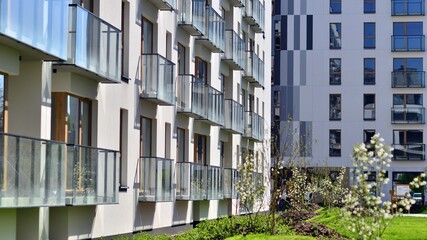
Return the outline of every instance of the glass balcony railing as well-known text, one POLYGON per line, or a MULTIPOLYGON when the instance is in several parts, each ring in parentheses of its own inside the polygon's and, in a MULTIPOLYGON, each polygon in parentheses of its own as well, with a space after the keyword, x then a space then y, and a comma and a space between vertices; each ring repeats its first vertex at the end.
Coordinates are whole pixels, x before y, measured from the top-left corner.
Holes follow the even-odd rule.
POLYGON ((207 200, 214 200, 223 199, 223 181, 222 176, 223 170, 221 167, 208 165, 210 166, 206 166, 207 170, 207 182, 206 180, 207 186, 207 200))
POLYGON ((158 54, 143 54, 140 60, 141 68, 140 66, 141 74, 141 93, 140 97, 144 99, 148 99, 153 101, 161 105, 175 105, 175 89, 174 66, 175 64, 158 54))
POLYGON ((424 124, 425 122, 425 108, 423 107, 393 107, 391 110, 391 122, 394 123, 407 123, 420 124, 424 124))
POLYGON ((256 33, 260 33, 264 32, 265 16, 265 6, 258 0, 246 0, 245 8, 244 13, 244 18, 256 33))
POLYGON ((425 144, 399 144, 401 145, 396 144, 391 146, 394 148, 393 155, 393 160, 410 161, 418 161, 425 160, 425 144))
POLYGON ((139 168, 140 173, 139 176, 140 183, 139 194, 139 201, 157 202, 161 202, 174 201, 174 194, 175 190, 173 186, 173 160, 154 157, 144 157, 140 159, 139 168))
MULTIPOLYGON (((78 73, 85 74, 89 74, 88 76, 99 81, 121 82, 121 31, 110 24, 99 18, 87 10, 76 5, 70 5, 70 21, 69 32, 68 59, 65 65, 69 64, 77 66, 82 69, 88 71, 78 71, 78 73)), ((63 63, 58 63, 59 67, 63 63)))
POLYGON ((224 128, 233 132, 234 133, 243 134, 244 132, 244 116, 243 105, 242 105, 237 102, 233 100, 225 100, 225 124, 224 128))
POLYGON ((423 35, 393 35, 392 38, 392 52, 410 52, 415 51, 413 52, 420 51, 425 51, 425 36, 423 35))
POLYGON ((391 9, 392 16, 421 16, 425 15, 425 5, 424 0, 392 0, 392 5, 391 3, 392 11, 391 9))
POLYGON ((118 178, 119 174, 118 170, 119 156, 120 154, 116 151, 90 147, 75 145, 67 145, 66 178, 66 205, 86 205, 109 204, 118 203, 118 178))
POLYGON ((392 72, 392 87, 395 88, 424 88, 425 86, 425 72, 423 71, 396 71, 392 72))
MULTIPOLYGON (((21 46, 11 42, 13 46, 20 50, 20 54, 24 55, 33 48, 37 50, 35 53, 40 59, 44 60, 67 60, 67 41, 68 19, 68 0, 0 0, 0 33, 24 45, 21 46), (28 50, 25 46, 29 46, 28 50), (51 56, 46 56, 46 54, 51 56)), ((5 45, 10 45, 6 41, 5 45)))
POLYGON ((254 189, 258 189, 264 184, 263 181, 263 173, 257 172, 253 172, 253 179, 254 185, 254 189))
POLYGON ((247 80, 251 83, 255 85, 255 87, 263 87, 264 85, 264 62, 252 51, 248 51, 247 54, 245 70, 243 76, 243 78, 247 80))
POLYGON ((66 145, 63 143, 8 134, 0 132, 0 208, 32 207, 53 206, 58 206, 65 205, 65 173, 66 145))
POLYGON ((246 112, 245 113, 245 122, 244 120, 245 126, 245 131, 243 136, 249 138, 251 138, 257 141, 263 141, 264 139, 264 119, 260 116, 254 112, 248 111, 246 112))
POLYGON ((186 30, 189 34, 194 35, 204 35, 206 30, 205 26, 206 16, 206 0, 182 0, 178 3, 180 4, 178 16, 178 25, 186 30))
POLYGON ((177 106, 177 111, 179 112, 186 113, 199 120, 206 120, 215 125, 224 125, 224 95, 219 91, 206 84, 192 75, 178 75, 177 106))
POLYGON ((231 5, 231 6, 236 7, 244 7, 244 3, 245 5, 244 1, 246 0, 229 0, 231 5))
POLYGON ((243 70, 245 63, 245 44, 243 39, 239 37, 239 35, 233 30, 226 30, 225 33, 225 51, 223 55, 222 59, 230 65, 233 70, 243 70))
POLYGON ((237 199, 237 194, 236 183, 238 182, 238 178, 239 178, 238 172, 236 169, 226 168, 224 170, 223 186, 224 184, 224 198, 231 199, 237 199))
POLYGON ((206 199, 207 195, 206 170, 206 166, 199 164, 187 162, 177 162, 176 165, 176 200, 202 200, 206 199))
POLYGON ((207 12, 205 23, 205 27, 206 31, 204 35, 195 39, 213 52, 218 53, 223 52, 225 47, 225 35, 224 37, 225 31, 224 24, 225 24, 224 20, 212 7, 208 6, 206 10, 207 12))
POLYGON ((169 11, 177 9, 177 0, 149 0, 160 10, 167 10, 169 11))

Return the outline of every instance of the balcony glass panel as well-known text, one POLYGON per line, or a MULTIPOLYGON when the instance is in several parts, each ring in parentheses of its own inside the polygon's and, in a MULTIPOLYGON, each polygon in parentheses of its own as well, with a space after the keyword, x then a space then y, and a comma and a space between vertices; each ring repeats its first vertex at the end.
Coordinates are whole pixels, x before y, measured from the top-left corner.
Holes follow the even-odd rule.
POLYGON ((68 57, 68 63, 77 65, 81 68, 92 72, 103 77, 117 82, 121 81, 121 31, 91 13, 85 9, 78 6, 70 6, 70 19, 69 34, 68 57))
POLYGON ((252 25, 256 25, 259 26, 261 32, 263 31, 264 27, 265 12, 265 8, 263 4, 258 0, 246 0, 245 9, 245 17, 253 20, 249 22, 251 26, 252 25))
POLYGON ((206 167, 200 164, 185 162, 177 162, 176 165, 176 200, 202 200, 206 199, 207 188, 206 183, 206 167))
POLYGON ((256 84, 260 86, 264 86, 264 63, 253 51, 249 51, 248 53, 247 51, 246 65, 244 75, 245 78, 249 79, 250 82, 256 84))
POLYGON ((223 169, 221 167, 213 166, 207 166, 207 182, 206 180, 207 186, 207 199, 210 200, 219 199, 223 199, 223 186, 222 173, 223 169))
POLYGON ((234 30, 226 30, 225 33, 225 52, 223 58, 223 59, 232 61, 236 64, 238 69, 243 69, 243 68, 245 64, 245 51, 244 53, 245 45, 244 40, 241 38, 239 36, 234 30))
POLYGON ((29 138, 2 133, 0 134, 0 207, 23 207, 54 206, 65 205, 65 164, 66 145, 62 143, 45 140, 29 138))
POLYGON ((238 171, 235 169, 226 168, 225 170, 224 168, 224 176, 223 180, 224 190, 224 198, 232 199, 236 199, 237 197, 237 193, 236 184, 238 180, 238 171))
POLYGON ((425 86, 425 72, 423 71, 396 71, 392 72, 392 87, 395 88, 424 88, 425 86))
POLYGON ((162 202, 167 201, 174 201, 173 174, 173 170, 172 168, 173 164, 173 160, 169 159, 158 158, 152 157, 145 157, 140 159, 140 182, 139 197, 140 201, 162 202))
POLYGON ((404 145, 393 145, 394 150, 393 153, 393 160, 411 161, 413 160, 417 161, 418 160, 425 160, 425 144, 406 144, 404 145))
POLYGON ((196 30, 202 34, 205 34, 206 28, 205 24, 206 18, 206 1, 204 0, 182 0, 181 2, 180 0, 180 5, 178 17, 179 17, 178 21, 178 25, 189 25, 193 26, 196 30))
POLYGON ((118 203, 118 169, 119 153, 116 151, 76 145, 67 145, 66 182, 66 188, 67 205, 88 205, 107 204, 118 203))
POLYGON ((207 92, 208 99, 207 100, 208 104, 207 108, 208 112, 208 117, 207 119, 215 124, 222 125, 223 127, 224 123, 224 95, 219 91, 210 86, 205 86, 205 88, 207 92))
POLYGON ((157 54, 143 54, 141 57, 141 65, 142 87, 142 91, 141 98, 155 99, 165 103, 171 105, 175 104, 175 90, 174 67, 174 63, 163 57, 157 54))
POLYGON ((195 40, 206 40, 210 43, 211 47, 209 47, 210 49, 215 51, 216 52, 220 52, 224 51, 225 45, 225 30, 224 25, 225 23, 223 18, 211 7, 207 7, 207 13, 205 25, 206 31, 205 35, 195 40))
POLYGON ((394 107, 396 108, 392 108, 392 123, 419 123, 421 124, 425 122, 425 108, 423 107, 394 107))
POLYGON ((250 112, 245 112, 245 131, 244 136, 259 141, 263 141, 264 137, 264 119, 256 113, 248 111, 250 112))
POLYGON ((233 131, 238 133, 243 134, 244 130, 244 122, 243 105, 242 105, 237 102, 233 100, 225 100, 225 129, 229 129, 233 131))
POLYGON ((393 35, 392 38, 392 51, 395 52, 399 52, 420 51, 424 51, 425 49, 425 36, 423 35, 400 35, 402 36, 397 35, 393 35))
POLYGON ((60 59, 67 60, 67 54, 66 50, 67 44, 68 14, 68 0, 0 0, 0 33, 16 40, 50 55, 54 56, 60 59))
POLYGON ((392 11, 392 16, 420 16, 425 14, 425 9, 424 0, 392 0, 392 4, 391 6, 392 8, 391 13, 392 11))

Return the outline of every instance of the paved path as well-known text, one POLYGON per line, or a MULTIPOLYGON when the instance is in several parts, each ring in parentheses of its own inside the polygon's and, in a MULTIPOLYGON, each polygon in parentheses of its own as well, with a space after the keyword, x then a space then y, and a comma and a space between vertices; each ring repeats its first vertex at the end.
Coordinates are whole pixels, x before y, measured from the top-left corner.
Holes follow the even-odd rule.
POLYGON ((427 214, 402 214, 402 216, 419 217, 427 217, 427 214))

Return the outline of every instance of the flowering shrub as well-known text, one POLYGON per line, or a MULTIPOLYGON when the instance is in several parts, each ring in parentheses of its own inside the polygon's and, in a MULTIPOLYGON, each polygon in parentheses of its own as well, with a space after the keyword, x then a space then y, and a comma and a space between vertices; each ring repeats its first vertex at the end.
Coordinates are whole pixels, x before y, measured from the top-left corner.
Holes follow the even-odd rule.
POLYGON ((319 179, 315 179, 318 185, 316 192, 321 196, 323 200, 325 205, 329 208, 336 207, 341 207, 343 204, 343 200, 348 191, 348 189, 344 187, 344 178, 346 170, 345 167, 342 167, 339 172, 337 178, 334 180, 328 176, 326 177, 324 176, 319 179))
POLYGON ((309 204, 307 197, 315 191, 314 185, 308 179, 307 173, 300 168, 294 166, 291 171, 292 171, 292 178, 286 183, 288 189, 287 194, 291 208, 295 210, 300 211, 306 210, 309 204))

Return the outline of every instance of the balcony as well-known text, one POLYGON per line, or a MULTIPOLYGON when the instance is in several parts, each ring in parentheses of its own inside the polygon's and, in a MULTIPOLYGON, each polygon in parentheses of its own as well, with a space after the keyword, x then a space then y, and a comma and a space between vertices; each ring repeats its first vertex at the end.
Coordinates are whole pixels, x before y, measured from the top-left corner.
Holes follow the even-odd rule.
POLYGON ((418 106, 416 107, 393 107, 391 110, 391 122, 397 124, 401 123, 414 124, 424 124, 425 122, 425 108, 423 107, 418 106))
POLYGON ((54 69, 60 72, 74 72, 100 82, 113 83, 119 83, 121 80, 121 31, 110 24, 99 18, 87 10, 76 5, 70 5, 69 10, 70 17, 68 51, 68 60, 65 62, 56 62, 54 69))
POLYGON ((174 201, 174 194, 175 190, 173 186, 173 160, 154 157, 144 157, 140 159, 139 166, 139 178, 140 182, 139 195, 139 201, 148 202, 167 202, 174 201))
POLYGON ((222 126, 224 125, 224 97, 222 93, 208 85, 207 85, 201 80, 192 75, 178 75, 177 106, 177 111, 190 116, 198 120, 204 120, 213 125, 222 126))
POLYGON ((159 10, 163 10, 172 11, 176 9, 177 9, 177 0, 150 0, 150 2, 156 6, 159 10))
POLYGON ((241 38, 239 36, 234 30, 225 30, 225 50, 224 54, 222 58, 233 70, 242 70, 244 69, 245 61, 245 51, 244 53, 245 45, 244 40, 241 38))
POLYGON ((397 35, 393 35, 392 38, 392 52, 418 52, 425 51, 425 36, 423 35, 412 35, 414 36, 406 35, 401 36, 397 35))
POLYGON ((139 62, 140 64, 141 88, 141 93, 140 95, 141 99, 144 99, 152 101, 160 105, 175 105, 175 89, 174 66, 175 64, 170 61, 162 56, 158 54, 143 54, 140 58, 139 62))
POLYGON ((244 1, 246 0, 229 0, 231 6, 234 7, 244 7, 244 1))
POLYGON ((18 50, 20 55, 23 59, 40 60, 67 60, 67 52, 68 8, 68 0, 10 0, 10 1, 0 1, 0 43, 18 50))
POLYGON ((218 200, 223 199, 223 183, 222 174, 223 170, 221 167, 208 165, 210 166, 206 166, 207 172, 207 181, 206 179, 207 187, 207 192, 206 199, 209 200, 218 200))
POLYGON ((206 166, 199 164, 187 162, 177 162, 176 165, 176 200, 202 200, 206 199, 207 195, 206 170, 206 166))
POLYGON ((245 70, 243 75, 243 79, 245 79, 251 83, 256 87, 264 87, 264 62, 252 51, 248 51, 247 54, 245 70))
POLYGON ((236 134, 243 134, 244 132, 244 114, 243 105, 242 105, 237 102, 233 100, 225 100, 225 124, 224 129, 236 134))
POLYGON ((87 205, 110 204, 118 203, 118 172, 119 154, 117 151, 76 145, 68 145, 67 148, 66 175, 66 205, 87 205))
POLYGON ((205 23, 205 27, 206 31, 205 34, 195 39, 199 43, 207 48, 211 51, 215 53, 221 53, 224 51, 224 47, 225 43, 224 38, 225 31, 224 30, 224 20, 212 7, 208 6, 206 9, 207 13, 205 23))
POLYGON ((398 161, 424 161, 425 159, 425 144, 401 144, 399 145, 391 145, 394 149, 393 154, 393 160, 398 161))
POLYGON ((424 88, 425 86, 425 72, 423 71, 395 71, 393 72, 392 73, 392 88, 424 88))
POLYGON ((245 113, 245 119, 244 123, 245 125, 245 129, 243 137, 250 138, 256 141, 262 142, 264 139, 264 119, 260 116, 254 112, 248 111, 246 112, 245 113))
POLYGON ((180 6, 178 16, 178 26, 183 28, 187 32, 191 35, 199 36, 204 35, 206 30, 205 28, 206 22, 205 24, 206 18, 206 0, 180 0, 180 6))
POLYGON ((391 10, 392 16, 424 16, 425 14, 425 5, 424 0, 392 0, 391 10))
POLYGON ((63 143, 14 135, 4 133, 0 133, 0 208, 35 207, 61 206, 65 205, 65 179, 66 145, 63 143))
POLYGON ((248 23, 251 27, 255 33, 263 33, 264 31, 265 11, 265 6, 258 0, 245 0, 246 2, 245 7, 243 13, 243 17, 248 23))
POLYGON ((224 187, 224 198, 229 199, 237 199, 237 194, 236 183, 238 182, 238 178, 239 178, 238 172, 236 169, 226 168, 224 170, 224 179, 223 183, 224 187))

